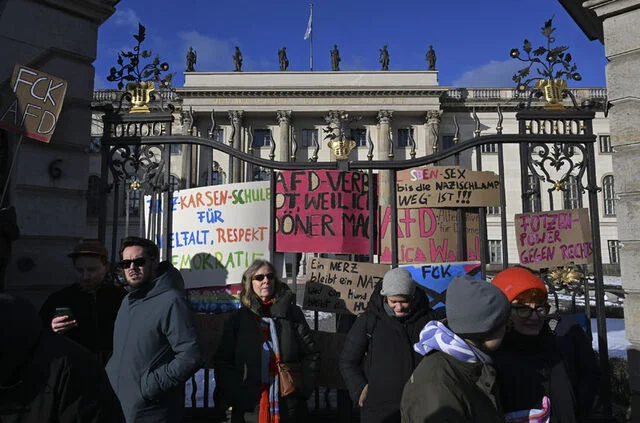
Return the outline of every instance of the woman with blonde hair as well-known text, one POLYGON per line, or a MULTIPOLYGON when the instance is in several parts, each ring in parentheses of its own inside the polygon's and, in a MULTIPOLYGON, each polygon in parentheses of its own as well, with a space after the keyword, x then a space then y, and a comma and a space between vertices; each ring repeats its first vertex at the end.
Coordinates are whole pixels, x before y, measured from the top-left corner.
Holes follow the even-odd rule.
POLYGON ((273 264, 265 260, 256 260, 247 269, 242 276, 241 308, 235 311, 226 323, 221 344, 215 356, 215 371, 219 392, 216 397, 223 403, 215 406, 232 407, 232 423, 254 422, 258 423, 303 422, 306 415, 306 400, 313 391, 319 360, 319 356, 311 332, 300 307, 296 305, 294 296, 288 285, 280 279, 273 264), (282 391, 289 386, 294 386, 293 392, 282 391))

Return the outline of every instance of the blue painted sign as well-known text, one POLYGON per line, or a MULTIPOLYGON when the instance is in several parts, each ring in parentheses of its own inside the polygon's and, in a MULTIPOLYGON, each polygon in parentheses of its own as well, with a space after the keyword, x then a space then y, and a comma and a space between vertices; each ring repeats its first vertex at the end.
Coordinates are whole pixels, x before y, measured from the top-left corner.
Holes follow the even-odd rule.
POLYGON ((480 265, 480 261, 471 261, 469 262, 457 262, 443 263, 404 265, 400 266, 406 268, 412 275, 413 279, 421 285, 426 291, 428 295, 431 308, 435 309, 445 307, 446 291, 450 282, 457 276, 469 274, 478 279, 481 279, 480 265))

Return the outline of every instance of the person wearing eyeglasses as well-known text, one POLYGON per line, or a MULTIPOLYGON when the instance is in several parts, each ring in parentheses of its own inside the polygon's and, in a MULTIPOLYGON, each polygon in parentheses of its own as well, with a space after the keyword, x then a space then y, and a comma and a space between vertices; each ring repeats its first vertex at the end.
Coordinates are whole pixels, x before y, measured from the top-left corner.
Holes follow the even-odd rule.
MULTIPOLYGON (((598 390, 600 377, 597 360, 586 334, 578 324, 568 325, 567 329, 552 331, 548 323, 550 308, 547 289, 542 279, 525 267, 512 267, 499 272, 491 282, 503 291, 512 305, 506 335, 500 348, 492 354, 497 367, 502 402, 508 421, 517 419, 523 415, 537 415, 540 420, 555 423, 578 422, 589 414, 598 390)), ((572 317, 566 316, 567 322, 572 317)))
POLYGON ((296 305, 294 295, 286 283, 281 280, 273 264, 264 260, 256 260, 244 271, 240 296, 241 308, 235 311, 226 322, 221 343, 215 355, 214 365, 217 382, 217 406, 224 410, 232 406, 231 423, 306 422, 306 401, 313 391, 320 358, 308 324, 300 307, 296 305), (282 364, 288 365, 296 388, 286 396, 280 392, 283 374, 277 367, 282 364))
POLYGON ((193 312, 184 291, 184 283, 180 272, 168 262, 160 262, 158 245, 149 240, 136 237, 128 237, 123 240, 120 252, 121 260, 119 264, 124 274, 129 292, 123 301, 115 321, 113 354, 106 368, 112 386, 121 403, 127 423, 158 422, 180 422, 183 418, 184 383, 203 365, 201 349, 197 336, 193 312))
POLYGON ((126 292, 122 287, 114 284, 109 270, 108 253, 106 248, 100 241, 92 239, 85 239, 76 245, 68 256, 72 261, 75 278, 75 282, 50 295, 40 309, 40 316, 44 326, 59 335, 63 335, 78 343, 93 353, 103 365, 107 362, 113 347, 113 336, 114 324, 118 310, 126 292))

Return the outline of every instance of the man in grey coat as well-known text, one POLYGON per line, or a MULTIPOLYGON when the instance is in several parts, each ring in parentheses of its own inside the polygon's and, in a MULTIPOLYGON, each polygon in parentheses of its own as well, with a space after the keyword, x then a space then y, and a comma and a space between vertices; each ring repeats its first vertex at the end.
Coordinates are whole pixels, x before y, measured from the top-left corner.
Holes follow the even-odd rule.
POLYGON ((121 403, 127 423, 160 422, 181 422, 183 413, 184 383, 203 363, 201 349, 198 342, 193 312, 184 292, 184 283, 179 271, 167 262, 159 263, 159 249, 152 241, 135 237, 128 237, 122 242, 120 264, 127 282, 129 292, 123 301, 116 319, 114 331, 113 355, 106 368, 109 380, 121 403))

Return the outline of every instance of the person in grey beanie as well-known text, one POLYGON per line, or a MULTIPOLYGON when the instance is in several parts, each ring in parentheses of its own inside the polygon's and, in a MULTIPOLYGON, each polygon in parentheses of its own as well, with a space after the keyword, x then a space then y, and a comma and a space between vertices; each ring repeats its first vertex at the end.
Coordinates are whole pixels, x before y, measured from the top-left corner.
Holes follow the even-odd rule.
POLYGON ((447 422, 504 422, 504 414, 499 400, 495 369, 487 352, 497 349, 503 339, 510 308, 509 301, 500 289, 483 280, 464 275, 454 278, 446 292, 447 321, 430 321, 421 331, 418 342, 414 346, 414 350, 424 356, 404 387, 401 402, 402 423, 447 422))
POLYGON ((389 270, 384 276, 382 283, 376 286, 365 311, 356 320, 347 336, 339 364, 343 378, 353 401, 360 406, 360 421, 370 423, 400 423, 400 396, 404 385, 422 357, 412 349, 412 344, 418 340, 419 333, 426 323, 435 318, 435 312, 429 307, 427 294, 413 279, 410 272, 402 267, 389 270))

